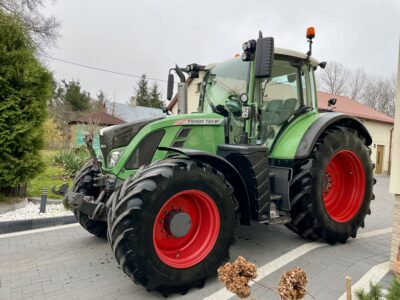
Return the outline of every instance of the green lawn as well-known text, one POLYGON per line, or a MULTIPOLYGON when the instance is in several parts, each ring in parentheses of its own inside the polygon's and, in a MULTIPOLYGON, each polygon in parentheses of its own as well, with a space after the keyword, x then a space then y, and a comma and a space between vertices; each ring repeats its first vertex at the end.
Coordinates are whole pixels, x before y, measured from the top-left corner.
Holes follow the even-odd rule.
POLYGON ((63 197, 52 193, 51 189, 54 185, 58 187, 64 183, 68 183, 70 188, 72 187, 72 178, 68 178, 65 171, 62 167, 53 165, 53 158, 57 151, 45 150, 41 151, 41 153, 46 166, 44 172, 38 175, 34 178, 28 183, 28 196, 36 197, 40 197, 42 193, 43 188, 47 187, 49 191, 48 197, 54 199, 62 199, 63 197))

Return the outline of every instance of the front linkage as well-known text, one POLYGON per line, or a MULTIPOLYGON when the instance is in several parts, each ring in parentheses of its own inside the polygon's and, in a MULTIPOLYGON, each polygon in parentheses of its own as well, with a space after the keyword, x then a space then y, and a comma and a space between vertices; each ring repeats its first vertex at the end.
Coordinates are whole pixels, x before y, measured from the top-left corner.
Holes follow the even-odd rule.
POLYGON ((84 190, 79 189, 79 192, 71 191, 67 192, 64 199, 64 205, 73 209, 78 210, 88 216, 90 219, 100 221, 106 222, 107 218, 107 207, 108 202, 105 201, 113 191, 115 187, 116 180, 114 175, 100 173, 93 177, 88 174, 83 179, 83 184, 90 184, 94 181, 93 187, 97 188, 101 190, 97 197, 91 195, 87 195, 84 190))
POLYGON ((101 171, 101 163, 96 156, 93 146, 92 138, 86 136, 85 141, 91 158, 79 172, 75 176, 72 190, 68 192, 68 184, 64 184, 57 192, 53 187, 53 192, 65 196, 63 202, 65 206, 71 208, 77 216, 82 214, 91 220, 105 222, 107 221, 107 213, 109 205, 110 205, 108 199, 112 192, 114 191, 116 183, 116 176, 111 174, 106 174, 101 171))

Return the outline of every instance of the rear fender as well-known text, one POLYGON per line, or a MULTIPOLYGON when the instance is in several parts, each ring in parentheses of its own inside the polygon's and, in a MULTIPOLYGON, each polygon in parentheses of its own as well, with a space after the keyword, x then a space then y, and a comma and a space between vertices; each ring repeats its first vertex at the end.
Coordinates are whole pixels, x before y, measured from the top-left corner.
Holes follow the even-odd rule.
POLYGON ((201 161, 210 165, 214 168, 223 173, 225 177, 234 189, 234 197, 238 200, 239 204, 240 213, 241 213, 240 223, 244 225, 250 225, 250 202, 246 186, 243 179, 240 174, 234 166, 229 162, 225 159, 219 156, 207 152, 184 148, 164 147, 157 148, 162 151, 169 151, 178 153, 186 156, 194 160, 201 161))
POLYGON ((321 135, 325 131, 330 128, 336 126, 341 126, 357 130, 360 135, 364 138, 365 145, 368 146, 372 144, 372 139, 370 134, 364 124, 357 118, 345 114, 339 113, 331 112, 329 113, 321 114, 319 118, 310 126, 304 134, 296 150, 295 159, 302 159, 308 157, 311 153, 315 145, 317 140, 321 135))
POLYGON ((345 114, 333 112, 319 113, 312 111, 299 117, 288 125, 286 129, 281 134, 271 150, 270 158, 275 159, 293 160, 294 159, 303 159, 309 156, 314 148, 318 139, 324 131, 335 126, 342 126, 355 129, 364 139, 366 146, 369 146, 372 142, 372 138, 364 124, 357 118, 345 114))

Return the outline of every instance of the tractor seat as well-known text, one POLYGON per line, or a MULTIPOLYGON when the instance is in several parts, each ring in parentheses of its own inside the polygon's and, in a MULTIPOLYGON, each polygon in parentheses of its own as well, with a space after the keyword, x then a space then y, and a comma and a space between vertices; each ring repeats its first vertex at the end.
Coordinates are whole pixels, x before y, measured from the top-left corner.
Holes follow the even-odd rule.
POLYGON ((280 124, 280 118, 279 113, 283 105, 284 101, 279 99, 275 99, 267 102, 266 110, 265 111, 264 115, 264 119, 268 125, 276 125, 280 124))
POLYGON ((288 120, 290 117, 295 111, 297 107, 298 103, 297 99, 295 98, 290 98, 286 100, 285 101, 280 110, 279 115, 281 122, 282 123, 288 120))

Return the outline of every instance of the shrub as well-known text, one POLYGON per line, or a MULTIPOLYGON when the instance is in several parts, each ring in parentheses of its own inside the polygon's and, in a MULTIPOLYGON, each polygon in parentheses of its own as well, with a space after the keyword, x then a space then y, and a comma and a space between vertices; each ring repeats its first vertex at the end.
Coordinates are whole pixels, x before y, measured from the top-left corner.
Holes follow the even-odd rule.
POLYGON ((394 278, 387 292, 387 295, 384 295, 382 286, 378 284, 374 284, 370 282, 370 288, 369 292, 367 292, 361 289, 357 290, 355 293, 358 300, 379 300, 383 299, 392 300, 396 300, 400 299, 400 280, 396 278, 394 278))
POLYGON ((60 129, 59 129, 55 120, 51 117, 47 118, 43 125, 44 131, 44 135, 45 145, 46 149, 58 149, 63 148, 61 147, 65 145, 65 138, 62 133, 60 129))
POLYGON ((382 286, 378 284, 373 284, 371 281, 370 283, 370 290, 371 291, 367 292, 361 289, 357 290, 355 293, 358 300, 380 300, 383 295, 382 286))
POLYGON ((28 180, 42 171, 44 166, 39 151, 43 146, 43 129, 42 125, 46 116, 46 102, 51 98, 53 90, 53 78, 51 73, 43 67, 35 55, 35 49, 32 42, 18 19, 13 16, 7 16, 0 10, 0 133, 0 192, 8 193, 14 188, 25 184, 28 180))
POLYGON ((388 288, 387 300, 395 300, 400 299, 400 280, 396 278, 394 278, 391 285, 389 289, 388 288))
POLYGON ((78 172, 87 160, 89 158, 89 154, 84 150, 81 148, 76 148, 78 149, 68 150, 63 150, 59 152, 54 156, 53 161, 54 164, 61 166, 66 170, 67 174, 68 175, 72 177, 78 172))

